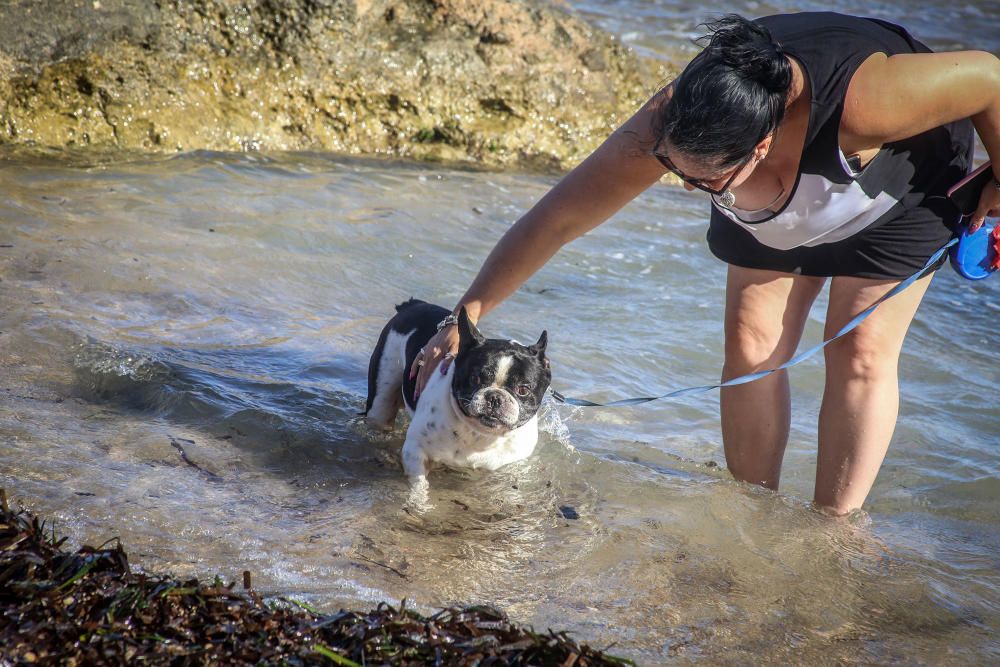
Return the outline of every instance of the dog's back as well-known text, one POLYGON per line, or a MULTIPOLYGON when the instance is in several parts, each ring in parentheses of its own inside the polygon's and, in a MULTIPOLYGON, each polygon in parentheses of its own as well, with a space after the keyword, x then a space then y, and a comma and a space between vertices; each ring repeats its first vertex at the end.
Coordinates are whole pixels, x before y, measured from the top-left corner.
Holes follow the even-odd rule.
POLYGON ((414 381, 409 379, 409 368, 418 352, 435 333, 437 325, 450 312, 444 308, 416 299, 411 299, 394 307, 398 313, 384 326, 370 360, 368 376, 368 393, 365 412, 367 422, 372 426, 385 429, 390 429, 404 400, 411 409, 416 405, 413 399, 414 381))

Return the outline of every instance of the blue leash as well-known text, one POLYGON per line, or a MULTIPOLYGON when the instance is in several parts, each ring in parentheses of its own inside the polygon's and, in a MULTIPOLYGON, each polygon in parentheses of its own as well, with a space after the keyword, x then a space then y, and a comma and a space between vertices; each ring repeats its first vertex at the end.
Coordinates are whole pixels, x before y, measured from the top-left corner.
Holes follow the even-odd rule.
POLYGON ((605 403, 595 402, 585 399, 569 397, 550 388, 550 392, 556 401, 569 405, 583 407, 614 407, 634 405, 665 399, 706 392, 718 388, 733 386, 749 383, 800 363, 818 352, 834 341, 847 334, 861 324, 880 304, 904 290, 927 273, 930 268, 939 260, 950 247, 958 243, 959 238, 954 238, 933 254, 922 268, 900 283, 856 316, 831 338, 795 356, 788 361, 774 369, 760 371, 745 375, 720 383, 681 389, 660 395, 623 399, 605 403))

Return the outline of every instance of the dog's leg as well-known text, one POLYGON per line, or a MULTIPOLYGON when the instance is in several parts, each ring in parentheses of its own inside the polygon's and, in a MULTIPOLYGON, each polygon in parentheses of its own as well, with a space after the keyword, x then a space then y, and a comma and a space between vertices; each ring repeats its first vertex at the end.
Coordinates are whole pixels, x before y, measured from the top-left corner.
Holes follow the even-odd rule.
POLYGON ((402 451, 402 459, 404 471, 409 479, 410 487, 410 492, 407 504, 418 511, 424 511, 430 508, 429 499, 429 485, 427 479, 427 459, 418 442, 408 437, 404 444, 402 451))
POLYGON ((368 379, 368 395, 365 414, 367 423, 371 427, 389 431, 392 427, 398 411, 403 405, 402 386, 405 369, 405 346, 410 334, 405 335, 392 330, 388 324, 384 329, 370 360, 368 379))

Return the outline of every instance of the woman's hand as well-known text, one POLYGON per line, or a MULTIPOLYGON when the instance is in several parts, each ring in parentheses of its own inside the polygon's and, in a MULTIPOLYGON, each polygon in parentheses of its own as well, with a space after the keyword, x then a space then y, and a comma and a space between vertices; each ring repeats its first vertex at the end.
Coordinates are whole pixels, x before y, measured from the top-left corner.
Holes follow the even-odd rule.
POLYGON ((970 218, 969 223, 969 234, 973 233, 979 229, 984 223, 986 217, 993 217, 1000 216, 1000 184, 994 175, 994 178, 988 181, 982 190, 977 208, 970 218))
POLYGON ((414 401, 418 398, 435 370, 439 367, 442 374, 446 373, 451 363, 457 354, 459 347, 459 340, 458 327, 453 324, 444 327, 431 338, 417 356, 411 366, 409 375, 410 379, 417 378, 414 393, 414 401))

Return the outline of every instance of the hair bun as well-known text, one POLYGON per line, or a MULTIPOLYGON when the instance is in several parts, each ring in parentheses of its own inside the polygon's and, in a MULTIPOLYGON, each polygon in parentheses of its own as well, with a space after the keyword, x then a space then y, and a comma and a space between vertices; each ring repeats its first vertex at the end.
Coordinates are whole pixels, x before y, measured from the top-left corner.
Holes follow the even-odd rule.
POLYGON ((734 14, 730 14, 715 22, 706 24, 710 31, 710 41, 705 50, 712 53, 720 60, 746 78, 760 84, 770 92, 785 92, 791 84, 791 68, 781 46, 773 41, 770 33, 765 27, 734 14))

